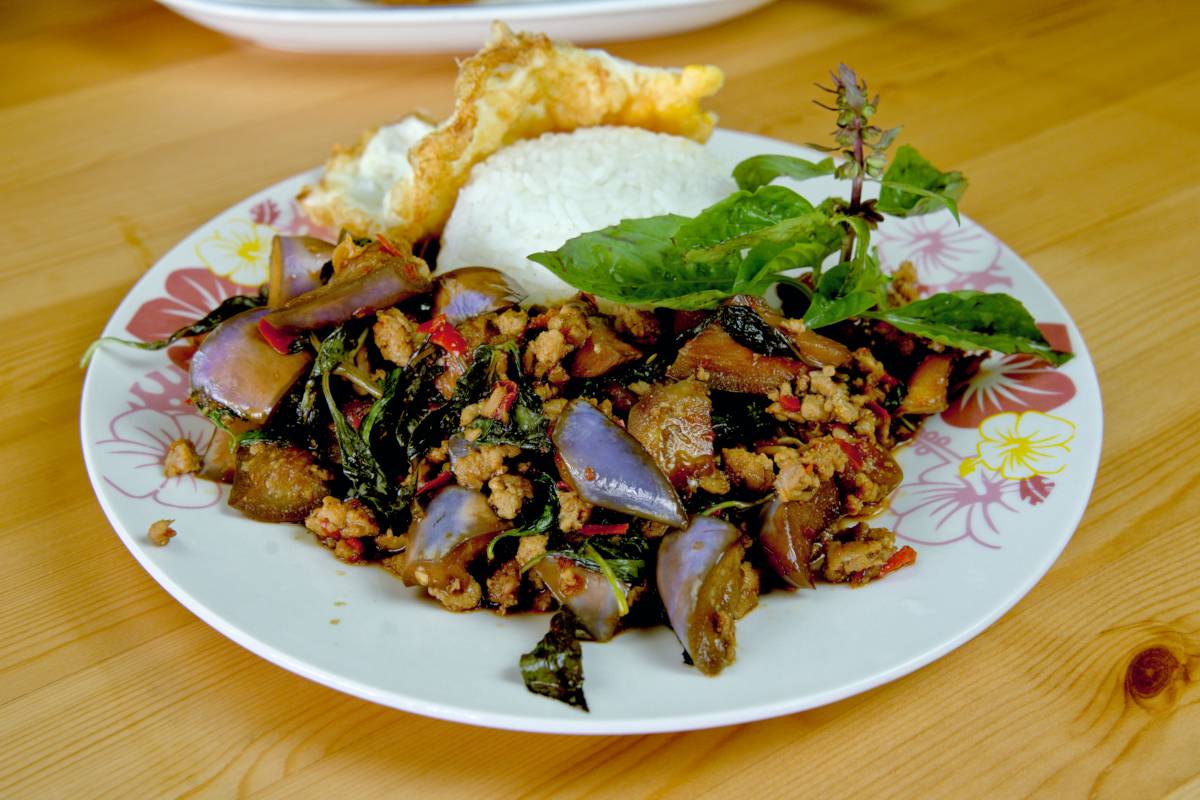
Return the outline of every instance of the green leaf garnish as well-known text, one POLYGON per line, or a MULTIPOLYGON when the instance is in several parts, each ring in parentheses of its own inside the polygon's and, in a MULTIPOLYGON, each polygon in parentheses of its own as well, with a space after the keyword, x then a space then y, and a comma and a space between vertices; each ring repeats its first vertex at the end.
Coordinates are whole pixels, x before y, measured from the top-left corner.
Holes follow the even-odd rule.
POLYGON ((959 171, 941 172, 909 145, 899 147, 882 179, 880 196, 875 206, 876 211, 902 217, 930 213, 944 207, 958 220, 957 201, 961 198, 967 187, 967 180, 959 171))
POLYGON ((817 162, 786 155, 759 155, 744 160, 735 167, 732 174, 739 188, 743 190, 754 191, 780 177, 801 181, 817 177, 835 174, 835 165, 832 158, 827 158, 817 162))
POLYGON ((972 291, 957 291, 937 294, 904 306, 868 312, 865 316, 887 322, 899 329, 949 346, 967 350, 988 349, 1006 353, 1025 353, 1037 356, 1057 366, 1069 360, 1073 355, 1055 350, 1046 340, 1030 314, 1020 302, 1007 294, 972 291))
POLYGON ((679 309, 709 308, 736 294, 761 294, 775 282, 779 272, 801 266, 812 267, 841 244, 841 234, 825 211, 816 208, 787 187, 769 186, 754 192, 737 192, 690 219, 675 214, 620 222, 616 225, 571 239, 557 250, 532 254, 530 258, 581 290, 626 304, 662 306, 679 309))
POLYGON ((520 669, 524 683, 529 691, 566 703, 587 712, 588 708, 583 689, 582 649, 575 635, 576 621, 569 609, 563 608, 551 619, 549 631, 530 652, 523 654, 520 659, 520 669))

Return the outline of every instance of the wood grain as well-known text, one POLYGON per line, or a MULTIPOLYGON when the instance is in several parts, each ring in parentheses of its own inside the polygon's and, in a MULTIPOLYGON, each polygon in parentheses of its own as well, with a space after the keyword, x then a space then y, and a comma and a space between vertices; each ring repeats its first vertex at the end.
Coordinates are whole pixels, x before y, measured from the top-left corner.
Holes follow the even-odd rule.
POLYGON ((446 113, 454 67, 449 58, 313 57, 275 53, 232 43, 143 0, 64 0, 9 8, 0 17, 0 231, 11 252, 0 264, 0 473, 0 497, 12 513, 0 533, 0 796, 555 796, 1173 797, 1200 796, 1200 490, 1200 354, 1200 216, 1200 71, 1193 56, 1200 29, 1193 6, 1182 2, 939 0, 778 3, 715 29, 611 47, 616 54, 659 65, 711 60, 726 69, 729 83, 713 104, 726 126, 803 142, 823 135, 828 122, 805 102, 810 81, 841 59, 878 78, 885 110, 937 162, 957 165, 973 178, 967 211, 1029 260, 1069 308, 1086 336, 1100 375, 1106 410, 1104 457, 1090 509, 1058 564, 1012 612, 968 645, 907 678, 829 707, 752 725, 684 734, 618 738, 549 737, 474 729, 381 708, 309 683, 245 652, 192 617, 142 571, 113 536, 86 482, 78 445, 79 355, 132 283, 179 238, 234 201, 322 159, 330 144, 416 107, 446 113))

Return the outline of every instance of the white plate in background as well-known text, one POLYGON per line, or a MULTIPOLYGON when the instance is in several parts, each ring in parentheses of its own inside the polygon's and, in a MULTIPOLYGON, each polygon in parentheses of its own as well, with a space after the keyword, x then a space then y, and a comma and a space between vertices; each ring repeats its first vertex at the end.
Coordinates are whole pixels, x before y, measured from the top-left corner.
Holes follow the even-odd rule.
POLYGON ((486 40, 492 20, 502 20, 515 30, 534 30, 581 44, 652 38, 709 26, 764 6, 772 0, 529 0, 477 1, 457 4, 415 5, 389 5, 352 0, 159 0, 164 5, 202 26, 273 49, 317 53, 394 53, 473 52, 486 40))

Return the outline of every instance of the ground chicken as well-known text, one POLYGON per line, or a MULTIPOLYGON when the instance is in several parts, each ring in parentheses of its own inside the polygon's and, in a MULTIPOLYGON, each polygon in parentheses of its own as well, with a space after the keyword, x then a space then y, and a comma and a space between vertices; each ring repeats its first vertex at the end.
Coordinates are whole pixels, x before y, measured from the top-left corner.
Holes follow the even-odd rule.
POLYGON ((525 500, 533 498, 533 488, 530 481, 517 475, 502 474, 491 478, 488 482, 488 486, 491 492, 489 499, 490 504, 500 518, 508 520, 516 519, 525 500))
POLYGON ((163 547, 167 545, 170 539, 178 534, 172 527, 174 520, 170 519, 162 519, 150 524, 147 534, 150 541, 157 546, 163 547))
POLYGON ((795 382, 795 388, 785 383, 767 395, 773 401, 767 410, 780 421, 816 423, 835 421, 849 425, 858 421, 863 412, 860 406, 867 400, 862 397, 851 398, 847 385, 834 380, 835 369, 829 366, 798 377, 795 382))
POLYGON ((557 420, 565 408, 568 401, 563 398, 555 398, 557 399, 547 400, 543 405, 543 414, 551 421, 557 420))
POLYGON ((180 438, 173 441, 168 448, 164 459, 163 468, 163 475, 169 478, 197 472, 201 469, 202 462, 191 441, 186 438, 180 438))
POLYGON ((772 459, 765 454, 753 453, 741 448, 729 448, 721 450, 726 469, 735 483, 752 492, 761 493, 769 491, 775 479, 774 469, 772 459))
POLYGON ((604 303, 602 311, 612 317, 617 331, 642 344, 652 343, 657 339, 660 333, 660 327, 658 321, 653 312, 637 309, 618 303, 604 303))
POLYGON ((372 330, 375 343, 381 354, 385 359, 399 366, 407 365, 415 352, 421 338, 415 323, 399 310, 391 308, 379 312, 372 330))
POLYGON ((574 349, 567 341, 563 333, 555 330, 547 330, 538 334, 527 351, 533 356, 532 369, 534 376, 539 378, 548 377, 557 368, 561 369, 560 361, 574 349))
POLYGON ((518 604, 521 579, 520 569, 517 561, 510 559, 502 564, 487 580, 488 599, 497 606, 498 612, 502 615, 506 613, 508 609, 518 604))
POLYGON ((904 261, 893 274, 888 290, 889 304, 893 306, 903 306, 920 298, 920 287, 917 273, 911 261, 904 261))
POLYGON ((895 552, 894 533, 885 528, 873 528, 860 523, 825 544, 824 577, 831 582, 840 582, 850 580, 854 582, 865 582, 885 564, 895 552))
POLYGON ((509 309, 495 316, 494 323, 501 337, 505 339, 514 339, 523 334, 528 324, 528 314, 520 309, 509 309))
POLYGON ((386 533, 375 536, 375 542, 377 549, 384 551, 403 552, 407 547, 408 538, 407 534, 403 534, 395 535, 390 528, 386 533))
POLYGON ((850 463, 846 453, 833 437, 825 437, 813 441, 802 451, 779 451, 774 458, 780 470, 774 484, 779 497, 786 501, 806 501, 812 498, 823 481, 827 481, 845 470, 850 463))
POLYGON ((594 507, 574 491, 559 490, 558 497, 560 506, 558 523, 560 530, 567 532, 578 530, 588 521, 594 507))
POLYGON ((479 489, 492 478, 507 471, 504 459, 518 455, 521 451, 518 447, 511 445, 483 445, 478 448, 455 460, 452 468, 458 484, 467 488, 479 489))
POLYGON ((441 602, 443 606, 449 610, 457 612, 471 610, 478 607, 482 598, 482 587, 474 578, 468 578, 468 582, 465 586, 458 577, 450 579, 448 586, 444 589, 428 588, 428 593, 441 602))
POLYGON ((514 383, 498 383, 493 389, 489 397, 478 403, 471 404, 465 407, 460 415, 460 426, 465 428, 480 417, 496 419, 507 425, 509 418, 510 397, 516 389, 514 383))
POLYGON ((523 568, 527 564, 534 559, 538 558, 546 552, 548 537, 546 534, 520 537, 515 560, 519 566, 523 568))
POLYGON ((319 507, 310 512, 305 521, 305 527, 322 539, 338 539, 370 537, 378 536, 380 531, 371 511, 355 498, 344 502, 332 496, 326 496, 319 507))
POLYGON ((573 348, 582 346, 591 335, 591 331, 583 307, 573 303, 568 303, 553 311, 549 312, 547 320, 547 329, 552 332, 556 331, 562 333, 565 339, 573 348))

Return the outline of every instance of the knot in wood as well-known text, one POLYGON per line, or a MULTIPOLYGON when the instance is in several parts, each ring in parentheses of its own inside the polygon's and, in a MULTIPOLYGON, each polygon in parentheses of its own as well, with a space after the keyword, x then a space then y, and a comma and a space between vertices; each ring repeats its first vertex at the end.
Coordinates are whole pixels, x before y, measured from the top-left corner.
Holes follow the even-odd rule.
POLYGON ((1170 650, 1162 646, 1153 646, 1142 650, 1134 656, 1127 669, 1125 685, 1127 693, 1136 701, 1143 701, 1151 699, 1162 693, 1174 683, 1182 665, 1170 650))

